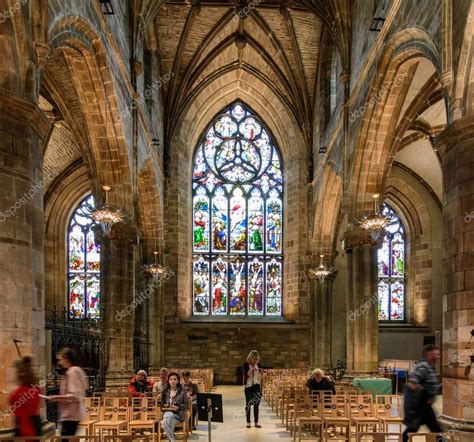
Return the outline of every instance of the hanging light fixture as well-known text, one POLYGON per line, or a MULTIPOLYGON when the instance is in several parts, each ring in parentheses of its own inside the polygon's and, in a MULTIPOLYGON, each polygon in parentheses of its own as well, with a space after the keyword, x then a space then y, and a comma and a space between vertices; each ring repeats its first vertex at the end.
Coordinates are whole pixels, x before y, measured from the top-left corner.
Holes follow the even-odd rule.
POLYGON ((317 278, 319 280, 320 284, 323 284, 328 276, 332 273, 333 273, 333 269, 331 268, 327 268, 324 262, 324 255, 320 255, 320 261, 319 266, 315 269, 310 269, 309 272, 309 276, 312 280, 317 278))
POLYGON ((375 193, 372 197, 374 198, 374 213, 365 216, 362 220, 358 222, 361 228, 369 231, 374 242, 378 240, 382 231, 391 221, 391 217, 383 214, 380 210, 378 200, 380 195, 375 193))
POLYGON ((110 186, 104 185, 103 188, 105 192, 105 205, 93 211, 91 215, 94 220, 100 223, 103 233, 105 237, 109 237, 112 229, 113 225, 124 221, 124 215, 121 210, 109 206, 108 201, 108 193, 111 189, 110 186))
POLYGON ((156 234, 155 236, 155 243, 154 258, 154 262, 150 264, 143 265, 143 271, 151 277, 154 282, 158 284, 161 281, 165 281, 169 279, 172 273, 172 271, 168 266, 164 265, 158 263, 158 256, 156 234))

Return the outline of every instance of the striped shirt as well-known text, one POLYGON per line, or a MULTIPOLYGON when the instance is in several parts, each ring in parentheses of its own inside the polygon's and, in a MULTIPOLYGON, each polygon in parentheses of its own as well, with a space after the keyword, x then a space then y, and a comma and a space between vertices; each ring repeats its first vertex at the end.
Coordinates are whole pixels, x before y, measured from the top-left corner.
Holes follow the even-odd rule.
POLYGON ((420 385, 425 391, 429 397, 434 397, 439 394, 440 388, 440 384, 438 375, 436 374, 434 366, 429 363, 426 359, 422 358, 419 363, 415 366, 413 370, 409 376, 409 383, 420 385))

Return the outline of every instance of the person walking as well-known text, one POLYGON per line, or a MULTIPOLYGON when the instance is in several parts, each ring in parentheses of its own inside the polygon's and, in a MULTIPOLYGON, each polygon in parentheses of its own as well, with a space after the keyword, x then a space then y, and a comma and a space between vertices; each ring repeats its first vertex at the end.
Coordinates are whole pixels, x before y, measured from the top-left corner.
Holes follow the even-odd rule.
POLYGON ((84 371, 77 365, 78 361, 75 351, 69 348, 63 348, 57 355, 58 364, 66 370, 60 385, 60 390, 59 395, 48 396, 48 400, 58 402, 58 413, 59 417, 58 421, 62 423, 61 436, 74 436, 80 421, 84 419, 86 415, 84 400, 85 392, 88 387, 88 379, 84 371))
POLYGON ((26 436, 41 436, 40 401, 40 389, 38 385, 38 379, 33 368, 33 359, 29 356, 25 356, 15 362, 16 374, 18 388, 11 393, 10 400, 10 407, 15 417, 15 436, 19 437, 26 436))
POLYGON ((440 433, 442 430, 431 407, 440 390, 440 382, 435 370, 435 366, 440 358, 439 348, 433 345, 428 345, 423 348, 423 356, 410 374, 408 381, 405 387, 404 398, 404 422, 406 426, 406 430, 403 434, 403 442, 408 442, 408 433, 416 433, 422 424, 426 425, 431 432, 440 433))
POLYGON ((243 381, 246 404, 246 412, 247 428, 251 428, 251 413, 250 409, 253 404, 255 428, 261 428, 261 425, 258 423, 259 419, 259 406, 261 398, 261 367, 259 363, 260 359, 260 355, 256 350, 252 350, 248 355, 246 361, 243 365, 243 381))

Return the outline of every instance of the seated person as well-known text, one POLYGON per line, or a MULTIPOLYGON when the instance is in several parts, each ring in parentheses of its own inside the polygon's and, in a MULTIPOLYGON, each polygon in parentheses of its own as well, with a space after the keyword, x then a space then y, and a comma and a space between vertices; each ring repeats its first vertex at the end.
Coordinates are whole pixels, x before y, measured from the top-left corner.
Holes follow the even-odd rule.
POLYGON ((143 370, 139 370, 136 375, 132 378, 128 387, 128 391, 135 397, 142 397, 146 395, 145 393, 150 393, 153 389, 153 382, 147 379, 147 373, 143 370))
POLYGON ((311 378, 307 381, 306 385, 310 391, 332 391, 332 395, 336 393, 334 383, 329 377, 324 376, 324 371, 318 368, 313 370, 311 378))
POLYGON ((167 386, 163 389, 160 402, 163 413, 163 417, 161 423, 161 427, 168 437, 171 442, 175 442, 174 430, 177 422, 183 422, 186 416, 187 402, 187 396, 184 387, 181 386, 179 374, 172 372, 168 376, 168 381, 167 386))
POLYGON ((169 375, 168 369, 164 367, 160 369, 159 374, 159 378, 154 384, 153 389, 153 393, 154 393, 159 397, 160 397, 162 392, 167 385, 168 383, 168 373, 169 375))
POLYGON ((187 397, 192 399, 192 415, 190 418, 190 426, 194 431, 196 428, 196 418, 198 410, 197 407, 197 398, 198 388, 197 384, 191 381, 191 375, 189 371, 182 372, 183 380, 183 386, 187 394, 187 397))

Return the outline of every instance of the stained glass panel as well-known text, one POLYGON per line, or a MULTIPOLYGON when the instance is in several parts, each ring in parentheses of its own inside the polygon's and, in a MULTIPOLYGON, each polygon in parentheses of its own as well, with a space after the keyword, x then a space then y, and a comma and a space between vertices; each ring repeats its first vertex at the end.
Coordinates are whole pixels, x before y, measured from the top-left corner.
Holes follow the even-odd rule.
POLYGON ((91 215, 94 208, 94 198, 90 195, 78 205, 71 218, 68 230, 68 280, 69 292, 68 297, 69 319, 100 319, 100 284, 101 256, 100 245, 96 240, 94 229, 98 228, 91 215))
POLYGON ((283 178, 280 155, 269 133, 257 116, 240 103, 235 103, 227 109, 207 128, 194 156, 192 189, 193 193, 193 311, 195 315, 232 316, 282 315, 282 292, 283 178))
POLYGON ((245 252, 246 248, 246 234, 247 230, 246 213, 246 202, 242 195, 242 191, 240 188, 236 188, 230 201, 230 251, 245 252))
POLYGON ((212 263, 212 314, 217 315, 227 315, 227 293, 228 295, 227 282, 228 278, 227 271, 227 263, 220 258, 212 263))
POLYGON ((406 241, 403 227, 399 218, 390 206, 384 204, 382 212, 391 217, 391 222, 385 229, 385 236, 381 247, 378 252, 379 300, 379 321, 405 321, 405 269, 406 241))
POLYGON ((281 263, 274 260, 270 261, 272 262, 267 263, 266 280, 267 286, 267 290, 266 311, 267 315, 281 315, 281 300, 282 296, 281 289, 282 274, 281 269, 281 263))
POLYGON ((209 251, 209 201, 204 188, 200 187, 197 191, 193 201, 193 220, 194 224, 193 237, 193 245, 194 251, 209 251))
POLYGON ((230 315, 244 315, 246 306, 246 270, 245 263, 238 259, 235 261, 231 261, 229 264, 230 295, 229 307, 230 307, 230 315))
POLYGON ((264 295, 264 290, 263 273, 264 275, 263 263, 256 258, 249 263, 249 268, 248 272, 249 276, 249 296, 248 315, 263 315, 264 311, 264 295))
POLYGON ((204 315, 209 314, 209 264, 202 257, 194 261, 193 266, 193 310, 195 315, 204 315))

